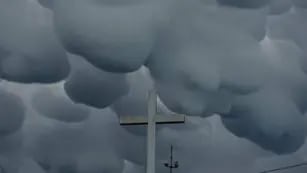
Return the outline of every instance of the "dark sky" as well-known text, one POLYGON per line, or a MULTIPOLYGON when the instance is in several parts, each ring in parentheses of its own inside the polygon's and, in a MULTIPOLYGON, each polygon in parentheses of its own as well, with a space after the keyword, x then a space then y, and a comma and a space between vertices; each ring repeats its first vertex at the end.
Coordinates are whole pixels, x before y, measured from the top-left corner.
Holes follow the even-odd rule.
MULTIPOLYGON (((154 88, 158 91, 158 112, 165 114, 179 113, 188 115, 185 125, 159 125, 157 129, 157 172, 165 173, 169 172, 163 165, 169 157, 170 144, 174 145, 174 156, 180 165, 175 173, 256 173, 267 170, 291 165, 307 161, 306 129, 307 125, 306 113, 307 107, 307 0, 0 0, 0 166, 5 173, 144 173, 146 146, 146 130, 144 126, 132 127, 121 127, 118 120, 119 116, 146 116, 147 91, 154 88)), ((302 173, 307 171, 307 167, 300 167, 287 171, 293 173, 302 173)))

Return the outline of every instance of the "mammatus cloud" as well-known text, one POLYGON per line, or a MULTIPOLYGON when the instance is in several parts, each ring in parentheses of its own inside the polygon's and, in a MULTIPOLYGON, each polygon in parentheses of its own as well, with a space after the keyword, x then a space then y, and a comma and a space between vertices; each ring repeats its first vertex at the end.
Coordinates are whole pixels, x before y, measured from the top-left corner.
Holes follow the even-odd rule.
MULTIPOLYGON (((184 1, 178 8, 173 10, 176 17, 172 18, 168 27, 158 38, 158 43, 146 64, 150 70, 154 78, 162 101, 173 111, 193 115, 204 116, 211 115, 213 112, 218 113, 228 112, 234 95, 238 95, 248 93, 258 89, 261 86, 264 79, 266 68, 265 57, 260 48, 258 41, 250 34, 255 32, 253 29, 247 29, 254 24, 249 23, 240 27, 236 27, 235 23, 240 23, 245 19, 241 17, 237 18, 241 12, 230 12, 232 9, 222 7, 216 11, 212 6, 207 7, 203 6, 197 0, 190 3, 184 1), (227 32, 223 31, 226 26, 228 28, 227 32), (225 19, 225 15, 231 17, 225 19), (240 73, 240 71, 245 71, 245 73, 240 73), (257 70, 261 67, 262 71, 257 70), (248 65, 253 63, 253 66, 248 65)), ((255 19, 255 24, 262 20, 256 15, 256 17, 250 14, 262 14, 260 11, 242 12, 240 15, 245 14, 255 19)))
MULTIPOLYGON (((25 121, 5 135, 0 136, 0 164, 9 172, 17 172, 19 167, 24 172, 72 173, 94 172, 123 172, 127 160, 143 172, 146 145, 144 136, 137 134, 119 126, 117 116, 146 114, 146 90, 155 86, 159 94, 161 105, 174 112, 197 116, 189 118, 185 126, 164 126, 158 130, 157 170, 162 173, 168 171, 162 164, 168 157, 169 145, 174 143, 176 158, 182 163, 178 172, 236 172, 241 173, 256 172, 250 168, 258 158, 271 156, 270 151, 280 154, 291 153, 302 147, 306 134, 304 121, 306 112, 306 69, 305 8, 304 1, 281 1, 189 0, 146 0, 117 1, 103 0, 43 0, 39 1, 47 8, 38 7, 36 3, 22 0, 0 0, 0 76, 5 80, 27 83, 53 83, 63 80, 65 92, 74 103, 56 98, 67 98, 62 91, 53 95, 43 93, 36 95, 37 102, 36 111, 31 107, 33 94, 40 90, 38 85, 19 85, 15 88, 10 85, 7 89, 15 95, 22 97, 24 106, 27 110, 25 121), (76 120, 66 113, 78 112, 81 118, 88 115, 75 106, 79 104, 86 104, 91 113, 87 118, 76 120), (213 113, 219 113, 221 120, 211 122, 213 113), (28 8, 29 3, 38 14, 33 15, 28 8), (151 76, 142 74, 145 65, 151 76), (58 120, 65 115, 64 122, 51 120, 50 117, 58 120), (67 58, 67 52, 78 55, 71 55, 69 64, 67 58), (53 13, 48 17, 44 13, 53 13), (53 15, 53 21, 48 18, 53 15), (65 123, 74 121, 79 123, 65 123)), ((10 103, 9 98, 3 98, 4 103, 10 103)), ((13 118, 3 116, 3 121, 13 118)), ((2 110, 11 109, 8 105, 2 110)), ((3 125, 4 130, 10 129, 3 125)))
POLYGON ((69 72, 69 66, 65 51, 61 46, 50 26, 39 25, 36 20, 28 19, 28 7, 32 7, 27 2, 18 0, 6 1, 0 1, 0 21, 1 25, 0 30, 0 74, 1 78, 13 81, 27 83, 51 83, 59 81, 65 78, 69 72))
POLYGON ((235 103, 230 113, 223 117, 223 121, 225 126, 236 135, 250 139, 264 148, 275 152, 279 154, 296 152, 304 143, 306 135, 306 129, 303 116, 299 111, 294 103, 287 98, 285 98, 278 92, 269 89, 247 96, 238 98, 238 103, 235 103))
MULTIPOLYGON (((107 71, 112 72, 128 72, 135 71, 143 65, 146 59, 150 55, 158 29, 160 28, 156 25, 165 19, 159 18, 161 12, 164 13, 160 8, 165 9, 166 7, 161 6, 161 1, 147 1, 143 2, 139 1, 131 1, 127 2, 121 1, 94 1, 72 0, 66 1, 52 0, 52 9, 54 13, 54 18, 55 28, 60 37, 59 37, 67 50, 72 53, 78 54, 84 57, 94 65, 107 71), (80 10, 85 12, 80 14, 80 10)), ((45 1, 40 1, 44 4, 45 1)))
POLYGON ((128 92, 129 88, 127 83, 125 74, 119 74, 103 71, 93 66, 83 59, 79 57, 72 57, 70 63, 71 61, 72 70, 64 85, 64 88, 68 96, 75 102, 84 104, 98 108, 104 108, 108 106, 117 100, 128 92))
POLYGON ((228 112, 233 95, 250 92, 258 88, 261 84, 263 74, 257 70, 262 66, 264 72, 264 57, 259 48, 258 39, 264 38, 265 20, 266 14, 265 10, 236 10, 226 7, 214 8, 214 3, 199 1, 154 1, 124 3, 120 1, 113 3, 106 1, 84 1, 76 0, 72 6, 71 1, 52 1, 54 20, 56 30, 61 41, 70 52, 81 55, 97 67, 112 72, 122 72, 135 71, 145 63, 155 78, 162 101, 174 111, 195 115, 211 114, 213 112, 228 112), (164 95, 170 91, 176 92, 172 98, 164 95), (249 63, 253 63, 253 67, 245 68, 249 63), (247 18, 249 22, 239 27, 247 18), (78 13, 83 9, 88 13, 78 13), (238 73, 241 68, 246 73, 238 73), (219 50, 228 49, 223 53, 219 50), (223 30, 228 27, 228 33, 223 30), (207 8, 206 4, 211 4, 207 8), (124 14, 130 12, 128 16, 124 14), (113 15, 103 15, 109 13, 113 15), (190 30, 189 26, 193 26, 190 30))
MULTIPOLYGON (((303 51, 305 51, 305 57, 306 55, 306 49, 307 45, 306 38, 305 34, 303 34, 307 27, 307 22, 303 19, 306 17, 307 13, 306 9, 300 6, 296 6, 291 12, 282 14, 277 16, 272 16, 268 18, 268 36, 271 38, 276 39, 280 39, 288 41, 292 41, 296 43, 302 50, 303 51)), ((303 64, 306 64, 305 60, 304 62, 300 62, 303 64)))
POLYGON ((277 153, 291 153, 299 149, 304 143, 306 135, 306 126, 303 115, 306 110, 306 99, 305 93, 307 86, 306 76, 299 62, 303 54, 299 48, 294 44, 283 41, 273 41, 267 38, 262 44, 263 48, 272 64, 271 72, 268 76, 268 81, 264 87, 257 92, 243 96, 237 97, 235 102, 232 106, 230 113, 222 116, 225 126, 236 135, 250 139, 259 144, 264 148, 274 151, 277 153))
MULTIPOLYGON (((119 78, 115 78, 111 72, 129 72, 134 71, 145 65, 149 70, 154 80, 154 85, 157 89, 161 100, 171 111, 190 115, 206 117, 218 112, 224 116, 231 115, 238 105, 242 105, 240 99, 245 97, 243 107, 252 111, 246 113, 246 119, 242 118, 235 123, 235 127, 230 129, 240 128, 246 122, 252 121, 255 125, 256 131, 267 137, 266 143, 251 134, 241 135, 239 131, 231 130, 237 135, 249 139, 267 149, 282 153, 290 152, 299 148, 304 141, 305 133, 295 134, 292 141, 281 150, 275 141, 288 140, 269 130, 263 130, 262 126, 274 125, 279 131, 293 133, 300 130, 291 130, 293 126, 301 130, 296 114, 302 114, 305 108, 304 99, 299 93, 303 93, 305 86, 304 80, 305 76, 298 62, 304 62, 304 58, 298 57, 299 61, 293 59, 291 65, 279 64, 278 61, 289 61, 281 56, 298 56, 291 47, 284 45, 286 49, 279 48, 276 52, 283 52, 276 56, 266 51, 260 43, 265 38, 267 26, 273 25, 268 16, 272 14, 278 18, 290 10, 291 4, 287 1, 272 2, 267 0, 259 1, 220 0, 216 3, 207 1, 150 1, 142 2, 136 1, 111 3, 107 1, 83 1, 79 0, 71 1, 64 1, 54 0, 51 5, 54 16, 54 26, 59 38, 69 52, 81 55, 93 65, 108 72, 102 85, 105 86, 106 81, 123 81, 119 78), (262 116, 270 113, 279 114, 275 108, 274 99, 281 97, 287 113, 269 116, 273 119, 266 124, 262 122, 262 116), (259 100, 271 100, 268 105, 255 105, 253 96, 260 93, 259 100), (286 117, 293 120, 294 125, 289 122, 282 125, 274 123, 286 117), (273 90, 271 98, 267 99, 261 93, 273 90), (285 85, 280 89, 279 84, 285 85), (87 13, 80 13, 83 9, 87 13), (257 113, 263 114, 258 117, 257 113)), ((113 90, 107 88, 99 92, 107 91, 102 100, 97 100, 97 92, 85 96, 91 95, 90 99, 81 96, 84 92, 78 90, 84 82, 72 85, 73 81, 80 81, 81 75, 74 75, 78 77, 68 79, 65 85, 67 93, 73 100, 96 107, 107 107, 126 93, 121 89, 117 87, 113 90), (78 86, 74 90, 71 86, 78 86)), ((298 37, 294 37, 295 42, 303 44, 298 37)), ((97 91, 97 89, 93 88, 86 91, 97 91)), ((81 71, 82 76, 87 73, 81 71)), ((100 82, 95 81, 95 86, 100 82)))

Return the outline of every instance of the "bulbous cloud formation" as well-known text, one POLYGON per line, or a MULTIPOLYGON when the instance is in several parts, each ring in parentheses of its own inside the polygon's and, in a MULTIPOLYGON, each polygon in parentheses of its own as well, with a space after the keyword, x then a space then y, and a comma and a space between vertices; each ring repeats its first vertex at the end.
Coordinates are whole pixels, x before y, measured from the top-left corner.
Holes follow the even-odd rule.
POLYGON ((214 113, 224 113, 230 111, 232 96, 248 93, 258 89, 262 85, 267 69, 266 60, 264 55, 257 40, 253 35, 253 31, 248 29, 250 25, 237 26, 243 18, 235 18, 241 13, 231 13, 231 9, 225 8, 218 9, 210 7, 204 7, 196 1, 190 1, 181 4, 174 12, 176 17, 171 20, 171 24, 157 40, 158 44, 154 49, 146 65, 150 70, 154 78, 162 101, 173 111, 192 115, 205 116, 214 113), (226 15, 231 17, 225 19, 226 15), (227 32, 224 31, 227 26, 227 32), (263 70, 259 71, 260 67, 263 70))
MULTIPOLYGON (((300 8, 298 7, 291 11, 292 12, 281 14, 283 15, 272 16, 268 18, 268 36, 271 38, 276 39, 280 39, 290 41, 294 41, 305 53, 306 55, 307 45, 307 38, 306 34, 304 34, 307 28, 307 23, 305 19, 306 19, 307 15, 307 10, 304 8, 300 8)), ((306 66, 306 57, 304 61, 300 62, 306 66)))
MULTIPOLYGON (((159 5, 160 1, 141 1, 137 0, 129 1, 116 1, 104 0, 100 1, 78 0, 69 0, 65 1, 59 0, 52 0, 52 9, 54 13, 54 21, 56 30, 60 37, 59 37, 67 50, 72 53, 78 54, 84 57, 95 66, 110 72, 129 72, 134 71, 142 66, 149 55, 154 44, 155 36, 159 29, 156 23, 160 23, 160 13, 165 7, 159 5)), ((45 1, 40 1, 46 5, 45 1)))
MULTIPOLYGON (((30 13, 37 8, 29 8, 32 6, 25 1, 15 0, 9 1, 0 1, 0 58, 0 77, 12 81, 27 83, 31 83, 35 82, 40 83, 53 83, 64 79, 69 74, 69 66, 65 51, 61 46, 50 26, 40 25, 36 20, 30 19, 30 13)), ((43 15, 41 20, 48 20, 43 15)))
MULTIPOLYGON (((148 27, 154 30, 158 28, 159 33, 149 32, 154 43, 147 56, 142 57, 139 61, 119 63, 120 67, 109 66, 109 70, 119 72, 136 71, 145 61, 154 79, 153 84, 146 84, 150 79, 131 74, 117 74, 101 71, 76 57, 71 57, 74 70, 66 83, 67 90, 73 88, 72 94, 79 102, 96 107, 107 107, 114 102, 112 109, 122 115, 128 112, 144 112, 144 109, 136 109, 132 107, 124 111, 126 103, 131 101, 132 105, 145 105, 146 99, 139 99, 138 94, 143 95, 151 85, 155 85, 159 91, 161 99, 173 111, 205 116, 216 112, 220 113, 225 125, 230 131, 226 131, 220 123, 215 127, 207 127, 207 123, 201 123, 200 117, 188 117, 196 120, 199 124, 186 124, 196 128, 164 128, 157 132, 157 163, 162 163, 168 158, 169 144, 175 144, 175 158, 179 160, 180 166, 177 173, 196 172, 226 172, 247 173, 254 159, 265 152, 251 142, 258 144, 263 148, 281 154, 292 152, 301 146, 306 134, 303 115, 306 111, 306 72, 303 35, 306 31, 297 29, 294 39, 286 34, 287 40, 274 42, 273 47, 268 45, 259 47, 259 40, 263 40, 265 25, 265 8, 234 8, 230 5, 217 6, 209 0, 163 1, 125 1, 121 0, 111 1, 51 0, 44 5, 55 11, 74 10, 77 17, 90 10, 95 20, 100 18, 95 15, 101 13, 114 18, 109 12, 100 9, 125 10, 143 4, 154 4, 162 6, 159 12, 156 27, 148 27), (87 92, 92 98, 87 98, 79 94, 87 92), (116 103, 123 103, 121 110, 116 108, 116 103), (103 5, 83 5, 88 3, 105 4, 103 5), (127 92, 135 93, 136 97, 131 97, 127 92), (136 87, 138 78, 142 86, 136 87), (240 139, 232 134, 248 139, 240 139), (297 44, 288 41, 293 39, 297 44), (300 38, 298 33, 302 33, 300 38)), ((145 137, 132 135, 119 126, 118 120, 112 111, 98 110, 87 119, 78 123, 63 123, 38 115, 31 107, 31 99, 25 103, 29 109, 22 128, 6 135, 0 135, 0 164, 8 173, 17 173, 20 168, 25 172, 82 173, 86 172, 95 173, 105 172, 112 173, 122 173, 125 159, 143 166, 146 152, 145 137), (22 153, 37 163, 23 162, 30 167, 23 166, 19 168, 22 153)), ((124 30, 130 31, 136 35, 143 33, 136 30, 127 26, 107 31, 110 37, 100 36, 97 40, 112 46, 112 52, 117 44, 109 42, 118 31, 125 36, 124 30), (106 41, 102 38, 111 39, 106 41)), ((304 26, 304 11, 302 6, 294 11, 295 25, 304 26)), ((78 21, 73 14, 66 17, 75 24, 72 29, 77 29, 78 24, 87 27, 97 23, 88 20, 78 21)), ((0 40, 1 53, 8 55, 14 42, 0 40)), ((129 47, 121 54, 121 46, 116 53, 123 55, 138 55, 129 47)), ((149 16, 139 14, 131 17, 138 21, 151 23, 149 19, 140 20, 149 16)), ((23 0, 0 0, 7 7, 23 0)), ((14 89, 14 93, 26 94, 25 85, 21 85, 22 89, 14 89)), ((159 164, 156 170, 160 173, 169 171, 159 164)), ((3 111, 17 104, 9 104, 6 98, 3 111)), ((99 54, 113 55, 114 54, 99 48, 99 54)), ((283 15, 274 15, 281 18, 280 22, 288 22, 283 15)), ((84 44, 80 44, 83 50, 88 50, 84 44)), ((32 26, 24 33, 29 35, 32 26)), ((113 21, 109 22, 107 26, 113 27, 113 21)), ((120 27, 127 22, 117 22, 120 27)), ((2 118, 7 122, 12 116, 2 118)), ((62 17, 56 14, 58 23, 62 17)), ((127 45, 134 41, 134 37, 130 39, 127 45)), ((130 18, 127 11, 124 19, 130 18)), ((16 32, 17 36, 23 38, 21 33, 16 32)), ((32 50, 36 50, 41 45, 36 45, 32 50)), ((142 48, 138 44, 129 46, 142 48)), ((26 85, 34 91, 33 85, 26 85)), ((94 37, 100 34, 98 29, 94 37)), ((30 44, 25 46, 26 51, 30 46, 30 44)), ((16 23, 9 26, 20 26, 16 23)), ((155 18, 156 12, 151 14, 155 18)), ((90 32, 84 34, 92 36, 90 32)), ((77 40, 73 45, 77 45, 77 40)))
POLYGON ((70 60, 72 68, 71 73, 64 84, 64 88, 67 94, 73 101, 77 103, 82 103, 94 107, 99 108, 103 108, 108 106, 127 93, 129 89, 129 87, 127 83, 125 74, 119 74, 103 71, 93 66, 83 59, 79 57, 73 56, 70 60))
POLYGON ((247 138, 263 147, 265 149, 273 151, 279 154, 290 153, 294 152, 304 144, 306 134, 305 133, 305 125, 302 114, 298 110, 295 104, 287 98, 282 97, 282 94, 273 90, 259 92, 259 93, 238 99, 238 103, 233 105, 233 108, 229 114, 223 118, 225 126, 237 136, 247 138))
POLYGON ((280 94, 286 96, 290 100, 295 103, 299 111, 303 114, 307 111, 307 102, 306 98, 307 82, 305 66, 302 62, 306 59, 306 55, 303 50, 299 48, 297 44, 283 40, 272 40, 268 38, 262 42, 263 49, 266 53, 268 55, 271 66, 271 72, 268 76, 268 81, 263 88, 269 87, 278 90, 283 90, 280 94))
POLYGON ((14 133, 20 129, 23 123, 25 114, 25 108, 23 103, 21 99, 17 96, 11 93, 7 92, 2 88, 0 90, 0 136, 3 136, 8 135, 14 133))
POLYGON ((304 143, 306 135, 306 125, 303 114, 306 110, 306 96, 307 82, 306 77, 300 65, 299 61, 302 54, 301 50, 294 44, 283 41, 273 41, 267 38, 263 43, 263 46, 272 64, 270 76, 265 86, 257 92, 244 96, 237 97, 229 114, 223 115, 223 122, 228 129, 238 136, 250 139, 264 148, 275 152, 281 154, 294 152, 300 148, 304 143))
POLYGON ((211 114, 213 112, 228 112, 233 95, 244 92, 249 92, 256 89, 260 86, 265 69, 262 64, 264 59, 257 41, 264 37, 266 12, 262 9, 250 10, 236 10, 226 7, 215 8, 214 3, 199 1, 147 1, 143 2, 135 1, 128 2, 117 1, 112 3, 105 1, 87 1, 75 0, 73 4, 69 1, 63 1, 53 0, 52 7, 54 14, 55 27, 60 38, 69 51, 83 56, 96 66, 108 71, 124 72, 137 70, 145 61, 157 82, 162 101, 173 111, 195 115, 211 114), (142 57, 141 63, 137 63, 136 68, 129 68, 135 61, 130 58, 131 53, 134 57, 142 57), (139 56, 139 52, 134 49, 147 51, 146 55, 139 56), (167 95, 161 93, 172 93, 172 98, 167 95), (174 79, 166 83, 163 79, 174 79), (145 39, 146 43, 141 42, 139 38, 145 39), (253 67, 245 67, 252 62, 253 67), (86 13, 80 13, 80 9, 86 11, 86 13), (115 16, 109 14, 101 17, 105 13, 111 13, 115 16), (193 26, 192 30, 186 26, 193 26), (222 53, 221 49, 228 50, 222 53), (133 11, 128 15, 123 14, 133 11), (226 33, 223 28, 228 28, 226 33), (160 29, 157 35, 156 29, 160 29), (263 69, 260 73, 259 67, 263 69), (150 13, 151 18, 147 19, 150 13), (245 73, 238 72, 245 71, 245 73))
POLYGON ((41 114, 49 118, 65 122, 81 122, 85 120, 89 117, 90 112, 89 108, 83 105, 71 103, 73 102, 67 98, 63 96, 57 95, 50 90, 48 89, 41 89, 35 93, 32 100, 32 104, 35 109, 41 114))
MULTIPOLYGON (((48 3, 42 0, 41 4, 47 6, 53 10, 55 27, 60 39, 68 51, 72 53, 81 55, 97 67, 110 72, 128 72, 135 71, 141 67, 154 50, 155 45, 160 44, 157 40, 158 35, 165 32, 165 28, 173 27, 173 25, 169 26, 173 18, 182 18, 183 16, 173 13, 175 8, 186 8, 183 6, 194 4, 204 12, 206 6, 212 6, 213 2, 201 1, 195 0, 187 2, 186 0, 175 1, 171 0, 163 1, 162 0, 154 1, 150 0, 146 1, 132 0, 134 1, 108 1, 110 0, 95 1, 71 0, 67 1, 53 0, 48 3)), ((221 22, 228 23, 228 21, 233 22, 237 22, 241 25, 235 25, 231 23, 225 27, 230 27, 237 26, 236 30, 243 26, 250 30, 256 30, 254 34, 259 39, 264 38, 264 25, 266 13, 261 10, 239 10, 228 9, 228 11, 221 7, 214 9, 219 11, 214 15, 219 15, 221 22), (225 19, 225 15, 234 17, 227 18, 231 20, 225 19)))
MULTIPOLYGON (((161 100, 171 111, 196 116, 209 116, 215 113, 221 114, 226 127, 237 135, 251 140, 266 149, 280 153, 288 153, 294 151, 300 147, 305 137, 300 119, 300 115, 306 110, 306 101, 305 97, 306 77, 304 73, 304 60, 300 48, 304 47, 305 41, 296 33, 305 33, 299 29, 294 34, 290 35, 299 46, 281 43, 276 55, 265 51, 259 42, 265 38, 267 28, 275 34, 279 36, 289 37, 286 29, 285 35, 283 29, 274 32, 270 25, 275 25, 271 19, 275 17, 279 18, 291 8, 292 3, 288 1, 250 0, 219 0, 215 2, 207 0, 154 1, 150 0, 146 1, 133 0, 128 2, 120 0, 116 1, 62 0, 45 1, 41 0, 42 4, 52 10, 54 15, 54 26, 58 36, 65 48, 70 52, 81 56, 92 64, 96 69, 86 65, 72 65, 80 69, 72 72, 65 85, 65 89, 70 98, 76 102, 82 103, 99 108, 104 108, 112 104, 112 109, 120 115, 120 102, 130 102, 119 99, 130 91, 124 74, 115 74, 110 72, 122 73, 135 71, 144 65, 148 68, 154 80, 154 85, 157 89, 161 100), (245 107, 248 111, 243 113, 242 117, 233 121, 229 121, 239 107, 245 107), (283 113, 276 109, 277 103, 285 104, 283 113), (249 128, 245 123, 254 125, 255 133, 248 133, 249 128), (279 141, 288 141, 282 146, 276 146, 279 141), (279 124, 278 120, 289 120, 289 123, 279 124), (269 19, 269 28, 266 24, 267 17, 273 14, 269 19), (241 134, 240 129, 246 129, 246 133, 241 134), (262 119, 270 115, 267 122, 262 119), (272 132, 268 126, 276 127, 272 132), (264 142, 261 137, 268 140, 264 142), (288 58, 295 56, 292 60, 288 58), (266 102, 266 92, 268 98, 266 102)), ((304 14, 304 9, 296 12, 297 16, 304 14)))

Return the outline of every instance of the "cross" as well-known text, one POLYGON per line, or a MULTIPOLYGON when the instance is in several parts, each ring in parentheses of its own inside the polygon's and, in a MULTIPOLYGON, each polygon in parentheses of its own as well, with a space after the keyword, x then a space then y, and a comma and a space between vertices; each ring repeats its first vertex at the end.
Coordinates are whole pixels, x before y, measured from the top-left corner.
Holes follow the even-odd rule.
POLYGON ((173 124, 184 123, 185 121, 185 116, 183 115, 176 115, 168 116, 158 115, 157 112, 157 95, 156 90, 151 90, 150 92, 149 90, 148 101, 148 107, 147 111, 148 115, 147 117, 142 116, 138 117, 134 116, 135 117, 120 117, 120 124, 123 125, 147 125, 147 152, 146 169, 146 173, 155 173, 155 155, 156 133, 156 124, 173 124))

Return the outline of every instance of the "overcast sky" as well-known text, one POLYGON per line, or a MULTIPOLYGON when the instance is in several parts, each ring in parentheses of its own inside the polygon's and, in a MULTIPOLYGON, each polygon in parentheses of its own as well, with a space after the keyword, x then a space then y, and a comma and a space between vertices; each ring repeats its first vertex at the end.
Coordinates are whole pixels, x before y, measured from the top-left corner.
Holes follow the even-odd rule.
MULTIPOLYGON (((1 173, 145 173, 146 153, 146 130, 145 126, 131 127, 121 127, 117 119, 121 116, 146 116, 147 96, 149 90, 155 88, 158 93, 158 111, 164 114, 178 113, 187 115, 187 123, 179 125, 159 125, 157 129, 157 157, 156 167, 158 173, 166 173, 170 171, 162 165, 169 160, 170 145, 174 145, 174 158, 179 161, 178 173, 256 173, 276 168, 307 162, 307 144, 305 144, 307 132, 307 4, 307 0, 0 0, 0 163, 1 173)), ((293 173, 302 173, 307 171, 307 167, 300 167, 287 171, 293 173)))

